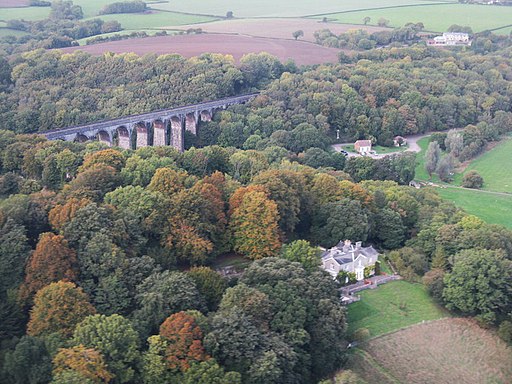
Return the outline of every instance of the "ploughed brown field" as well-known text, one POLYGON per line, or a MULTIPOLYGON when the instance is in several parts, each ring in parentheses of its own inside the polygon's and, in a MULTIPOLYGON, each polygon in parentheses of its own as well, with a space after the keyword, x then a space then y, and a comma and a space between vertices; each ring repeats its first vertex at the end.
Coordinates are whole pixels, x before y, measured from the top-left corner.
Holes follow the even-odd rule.
POLYGON ((299 30, 303 30, 304 36, 300 40, 315 42, 314 32, 323 29, 327 29, 336 34, 344 33, 350 30, 359 29, 364 29, 371 33, 388 29, 387 28, 359 25, 330 23, 325 23, 319 20, 299 18, 293 19, 243 19, 225 20, 206 23, 177 26, 172 26, 166 27, 170 29, 186 30, 190 28, 199 28, 209 33, 227 33, 232 34, 247 35, 255 37, 261 37, 287 39, 293 39, 292 33, 299 30))
POLYGON ((512 383, 512 349, 490 331, 482 329, 475 323, 467 319, 455 318, 448 318, 428 323, 420 324, 367 341, 353 359, 351 368, 370 383, 439 384, 481 384, 485 383, 506 384, 512 383))
POLYGON ((29 0, 0 0, 0 8, 19 7, 24 7, 29 5, 29 0))
POLYGON ((308 65, 337 62, 339 49, 324 47, 309 42, 277 39, 260 38, 244 36, 213 34, 201 34, 197 35, 161 36, 108 42, 86 46, 66 48, 62 51, 69 52, 80 50, 99 55, 106 52, 119 53, 128 53, 132 52, 141 55, 152 53, 160 54, 177 53, 187 58, 199 55, 203 53, 219 53, 233 56, 237 63, 244 54, 251 53, 268 52, 283 61, 293 59, 297 65, 308 65))

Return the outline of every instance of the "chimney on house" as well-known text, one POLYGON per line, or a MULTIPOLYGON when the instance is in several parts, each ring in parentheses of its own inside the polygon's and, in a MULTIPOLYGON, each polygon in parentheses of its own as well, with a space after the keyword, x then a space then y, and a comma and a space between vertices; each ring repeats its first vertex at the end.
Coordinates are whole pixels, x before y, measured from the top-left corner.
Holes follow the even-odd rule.
POLYGON ((355 243, 357 244, 356 245, 355 249, 357 250, 361 248, 362 247, 362 243, 363 242, 359 241, 355 243))
POLYGON ((350 250, 351 246, 351 241, 349 240, 345 240, 344 244, 343 249, 344 252, 348 252, 350 250))

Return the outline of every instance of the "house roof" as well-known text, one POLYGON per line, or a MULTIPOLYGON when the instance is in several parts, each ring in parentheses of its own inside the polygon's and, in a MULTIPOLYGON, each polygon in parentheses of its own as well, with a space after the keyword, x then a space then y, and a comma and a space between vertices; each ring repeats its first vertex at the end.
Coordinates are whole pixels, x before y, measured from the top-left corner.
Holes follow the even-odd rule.
POLYGON ((351 244, 347 246, 343 243, 345 242, 341 242, 334 247, 323 252, 322 257, 323 260, 329 259, 331 258, 339 265, 350 263, 357 259, 361 255, 365 257, 370 258, 377 257, 378 253, 372 246, 366 247, 355 247, 351 244))
POLYGON ((355 143, 355 145, 364 146, 371 146, 371 140, 357 140, 355 143))

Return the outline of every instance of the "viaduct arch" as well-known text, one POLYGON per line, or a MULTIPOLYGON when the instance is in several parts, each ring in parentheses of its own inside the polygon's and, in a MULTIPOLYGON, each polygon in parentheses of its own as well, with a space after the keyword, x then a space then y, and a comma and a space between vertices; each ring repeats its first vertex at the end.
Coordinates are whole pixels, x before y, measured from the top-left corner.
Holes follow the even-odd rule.
POLYGON ((197 136, 197 128, 199 121, 211 121, 213 115, 216 111, 226 109, 229 105, 242 104, 256 97, 258 93, 249 94, 175 108, 161 110, 76 126, 48 131, 43 133, 49 140, 59 140, 83 142, 89 140, 98 140, 110 146, 115 144, 124 149, 134 149, 149 146, 171 146, 182 152, 184 148, 184 142, 185 130, 197 136))

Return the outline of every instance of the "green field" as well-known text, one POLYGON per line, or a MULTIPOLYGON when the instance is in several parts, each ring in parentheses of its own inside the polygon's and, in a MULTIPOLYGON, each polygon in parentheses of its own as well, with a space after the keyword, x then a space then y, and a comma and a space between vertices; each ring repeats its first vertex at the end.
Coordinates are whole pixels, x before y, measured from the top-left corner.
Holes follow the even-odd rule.
POLYGON ((454 180, 457 185, 461 184, 463 175, 472 170, 476 171, 484 178, 484 185, 483 189, 492 191, 512 193, 512 173, 509 167, 503 165, 509 165, 512 161, 512 139, 509 138, 496 146, 496 147, 480 156, 470 163, 470 165, 465 169, 463 174, 458 175, 454 180))
POLYGON ((485 221, 492 224, 499 224, 512 229, 512 195, 501 195, 477 191, 468 189, 454 188, 438 188, 436 190, 442 198, 451 201, 457 206, 464 209, 468 213, 479 217, 485 221))
POLYGON ((425 156, 424 156, 430 142, 430 137, 428 136, 417 141, 417 143, 421 149, 421 152, 417 156, 416 161, 417 163, 415 171, 415 179, 418 180, 425 181, 430 180, 429 176, 425 168, 425 156))
POLYGON ((50 11, 50 7, 22 7, 18 8, 0 8, 0 20, 23 19, 29 21, 40 20, 45 18, 49 16, 50 11))
MULTIPOLYGON (((363 17, 371 17, 370 25, 376 25, 379 19, 382 17, 390 21, 390 27, 400 27, 409 22, 423 22, 426 30, 440 32, 446 31, 448 27, 454 24, 465 25, 471 26, 474 32, 476 32, 508 26, 512 23, 512 7, 489 6, 485 5, 451 4, 442 4, 432 5, 427 5, 385 9, 377 9, 363 11, 342 13, 328 15, 329 19, 334 19, 341 23, 346 23, 363 24, 363 17)), ((495 32, 502 34, 508 31, 504 29, 495 32)))
POLYGON ((1 28, 0 26, 0 38, 6 36, 17 36, 15 37, 23 36, 29 33, 26 32, 5 28, 1 28))
POLYGON ((418 284, 414 284, 404 281, 395 281, 380 286, 376 289, 362 291, 358 293, 361 297, 361 301, 348 305, 348 313, 349 335, 360 328, 367 328, 370 332, 370 338, 396 330, 419 322, 437 319, 448 316, 448 313, 443 310, 435 304, 422 285, 418 284))
POLYGON ((293 17, 314 15, 347 11, 360 10, 374 8, 399 6, 415 4, 435 3, 439 3, 444 1, 414 0, 320 0, 316 1, 306 0, 283 0, 279 1, 271 0, 247 1, 229 0, 221 0, 205 2, 204 0, 175 0, 163 3, 151 5, 151 8, 190 13, 221 16, 225 16, 227 11, 232 11, 235 17, 293 17))
POLYGON ((99 18, 106 21, 113 20, 119 21, 124 29, 129 30, 140 30, 158 28, 162 27, 180 25, 200 23, 216 20, 214 18, 203 16, 189 15, 170 12, 154 12, 152 13, 126 14, 119 14, 105 15, 94 17, 92 18, 99 18))

